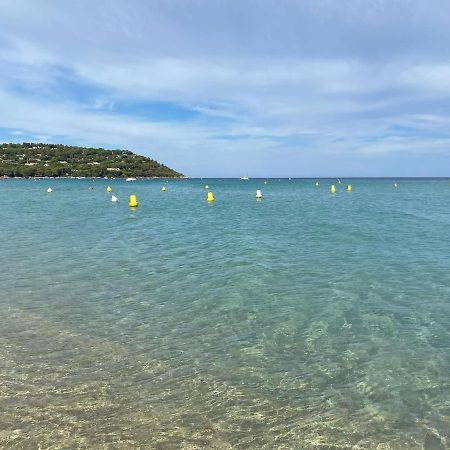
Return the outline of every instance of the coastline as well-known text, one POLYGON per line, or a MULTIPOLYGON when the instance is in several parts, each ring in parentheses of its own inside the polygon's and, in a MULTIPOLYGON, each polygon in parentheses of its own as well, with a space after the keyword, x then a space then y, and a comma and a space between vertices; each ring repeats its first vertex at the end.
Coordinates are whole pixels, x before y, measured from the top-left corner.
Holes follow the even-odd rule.
MULTIPOLYGON (((86 180, 84 179, 112 180, 116 179, 121 180, 125 180, 129 177, 75 177, 71 176, 57 177, 19 177, 1 176, 0 180, 13 179, 69 179, 73 179, 86 180)), ((176 177, 158 177, 133 177, 137 180, 163 179, 189 179, 189 177, 182 176, 176 177)))

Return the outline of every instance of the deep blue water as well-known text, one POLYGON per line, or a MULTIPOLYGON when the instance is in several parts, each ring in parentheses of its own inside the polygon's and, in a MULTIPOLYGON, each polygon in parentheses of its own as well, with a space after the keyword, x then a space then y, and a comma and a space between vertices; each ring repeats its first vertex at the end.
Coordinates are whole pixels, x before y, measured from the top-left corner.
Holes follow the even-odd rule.
POLYGON ((398 189, 393 187, 394 180, 321 180, 318 188, 313 180, 203 180, 160 181, 84 180, 8 180, 0 182, 0 430, 0 448, 81 448, 348 449, 450 449, 450 184, 448 180, 398 180, 398 189), (127 205, 129 194, 136 194, 141 205, 133 211, 127 205), (114 205, 105 189, 109 183, 120 202, 114 205), (207 204, 205 184, 214 192, 216 202, 207 204), (255 189, 263 189, 263 201, 255 201, 255 189), (333 181, 339 191, 333 195, 328 190, 333 181), (354 187, 350 194, 344 190, 348 182, 354 187))

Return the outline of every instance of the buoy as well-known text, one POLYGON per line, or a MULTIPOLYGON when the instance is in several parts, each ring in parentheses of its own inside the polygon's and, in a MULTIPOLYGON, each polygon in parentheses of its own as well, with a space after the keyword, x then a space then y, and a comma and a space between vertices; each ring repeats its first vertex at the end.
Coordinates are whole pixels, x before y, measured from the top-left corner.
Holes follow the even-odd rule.
POLYGON ((204 186, 205 189, 209 189, 209 186, 207 185, 204 186))
POLYGON ((165 192, 166 191, 166 187, 164 185, 161 189, 161 191, 165 192))
POLYGON ((398 186, 398 184, 396 183, 394 183, 394 188, 397 188, 398 186))
POLYGON ((315 184, 316 188, 317 187, 319 186, 319 182, 317 181, 315 184))
POLYGON ((263 196, 262 195, 261 189, 260 191, 259 188, 256 192, 256 199, 262 199, 263 196))
POLYGON ((107 186, 106 190, 108 191, 106 192, 111 192, 112 190, 113 189, 109 186, 107 186))
POLYGON ((331 185, 330 190, 331 193, 335 193, 336 191, 335 185, 333 185, 335 184, 331 185))
POLYGON ((350 184, 348 185, 347 186, 347 191, 350 192, 352 191, 352 185, 350 184))
POLYGON ((117 197, 114 195, 112 195, 111 200, 113 203, 118 202, 118 197, 117 197))
POLYGON ((339 178, 338 180, 338 184, 341 184, 341 180, 339 178))
POLYGON ((49 187, 47 190, 47 193, 49 193, 53 192, 52 188, 49 187))
POLYGON ((264 184, 267 184, 268 183, 266 179, 264 182, 264 184))
POLYGON ((215 200, 214 196, 212 192, 208 192, 207 195, 207 201, 210 202, 214 202, 215 200))
POLYGON ((137 207, 138 205, 137 196, 135 195, 130 195, 129 206, 132 207, 137 207))

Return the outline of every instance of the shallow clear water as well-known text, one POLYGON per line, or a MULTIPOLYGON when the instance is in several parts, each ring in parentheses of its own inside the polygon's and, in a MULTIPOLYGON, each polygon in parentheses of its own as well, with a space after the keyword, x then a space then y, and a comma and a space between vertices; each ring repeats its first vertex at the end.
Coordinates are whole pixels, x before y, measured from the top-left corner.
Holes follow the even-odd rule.
POLYGON ((269 180, 268 184, 255 180, 170 180, 164 193, 161 180, 127 182, 115 180, 9 180, 0 182, 0 430, 0 448, 142 448, 289 449, 450 449, 450 183, 446 180, 401 180, 396 190, 392 180, 351 180, 354 192, 346 193, 344 179, 335 196, 329 193, 329 179, 316 188, 313 180, 269 180), (141 205, 133 212, 127 205, 128 195, 136 193, 141 205), (205 182, 215 194, 216 203, 206 204, 205 182), (111 204, 108 183, 121 201, 111 204), (263 189, 263 201, 255 201, 256 188, 263 189))

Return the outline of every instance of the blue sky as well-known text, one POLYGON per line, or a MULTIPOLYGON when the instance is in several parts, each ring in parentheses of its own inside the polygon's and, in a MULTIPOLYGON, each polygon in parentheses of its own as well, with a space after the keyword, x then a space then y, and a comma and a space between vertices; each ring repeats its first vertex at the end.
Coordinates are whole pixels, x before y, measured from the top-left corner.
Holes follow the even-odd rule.
POLYGON ((53 0, 16 0, 2 2, 0 18, 0 140, 9 142, 40 141, 129 149, 156 159, 190 176, 351 176, 450 176, 450 2, 446 0, 239 0, 162 0, 83 0, 64 2, 53 0))

